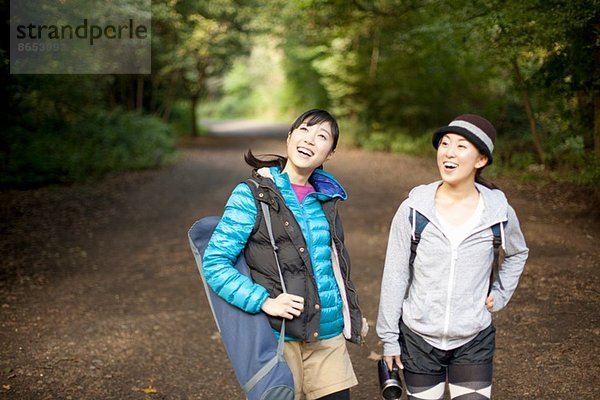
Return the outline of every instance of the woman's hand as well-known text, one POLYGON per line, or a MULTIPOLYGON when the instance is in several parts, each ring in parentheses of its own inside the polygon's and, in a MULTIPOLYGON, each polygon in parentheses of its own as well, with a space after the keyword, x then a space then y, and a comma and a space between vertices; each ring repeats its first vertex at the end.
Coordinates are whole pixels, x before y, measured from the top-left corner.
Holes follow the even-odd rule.
POLYGON ((404 367, 401 361, 400 355, 395 355, 393 356, 384 356, 383 358, 385 361, 387 365, 389 370, 391 371, 393 366, 393 362, 394 360, 400 369, 404 369, 404 367))
POLYGON ((486 300, 485 305, 488 311, 491 313, 494 305, 494 299, 491 295, 486 298, 486 300))
POLYGON ((366 338, 367 335, 369 331, 369 327, 367 319, 363 317, 362 319, 362 323, 361 336, 363 339, 366 338))
POLYGON ((300 315, 304 308, 304 299, 299 296, 286 293, 282 293, 276 298, 267 298, 261 307, 262 311, 271 316, 278 317, 282 317, 290 320, 300 315))

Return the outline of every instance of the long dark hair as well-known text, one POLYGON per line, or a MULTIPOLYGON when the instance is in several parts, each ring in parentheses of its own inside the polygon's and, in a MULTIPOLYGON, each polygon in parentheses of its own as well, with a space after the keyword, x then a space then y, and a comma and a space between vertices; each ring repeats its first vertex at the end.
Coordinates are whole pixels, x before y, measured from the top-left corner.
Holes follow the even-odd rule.
POLYGON ((478 169, 477 169, 475 177, 475 182, 480 184, 492 190, 498 189, 500 188, 490 181, 489 181, 481 176, 483 170, 487 165, 478 169))
MULTIPOLYGON (((329 123, 331 127, 331 132, 333 140, 333 145, 331 151, 336 149, 339 138, 339 127, 336 119, 327 111, 320 109, 312 109, 305 112, 297 118, 291 126, 288 132, 288 136, 303 123, 305 123, 310 126, 325 122, 329 123)), ((283 170, 287 161, 287 157, 275 154, 271 154, 261 155, 260 158, 254 155, 250 149, 249 149, 244 158, 247 164, 256 169, 266 167, 276 166, 283 170)))

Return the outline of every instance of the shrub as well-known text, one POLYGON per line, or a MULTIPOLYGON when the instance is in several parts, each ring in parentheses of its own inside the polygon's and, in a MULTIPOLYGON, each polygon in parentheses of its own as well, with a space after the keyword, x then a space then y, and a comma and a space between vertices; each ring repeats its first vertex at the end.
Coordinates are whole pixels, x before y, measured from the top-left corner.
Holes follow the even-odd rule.
POLYGON ((3 173, 0 179, 0 185, 22 187, 54 183, 64 183, 81 182, 100 177, 112 172, 156 167, 170 160, 174 154, 174 143, 170 128, 156 117, 118 111, 112 113, 96 112, 83 115, 71 124, 52 123, 48 121, 35 130, 28 130, 22 127, 14 127, 9 130, 8 149, 1 157, 3 173))

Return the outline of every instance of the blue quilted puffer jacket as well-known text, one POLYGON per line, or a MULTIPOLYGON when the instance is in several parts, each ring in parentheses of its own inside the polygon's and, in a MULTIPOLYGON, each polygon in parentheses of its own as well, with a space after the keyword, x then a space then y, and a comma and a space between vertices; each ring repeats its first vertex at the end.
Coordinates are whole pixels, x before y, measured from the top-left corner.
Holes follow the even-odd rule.
MULTIPOLYGON (((295 294, 305 297, 305 312, 297 319, 306 318, 306 326, 314 316, 314 309, 319 310, 318 316, 319 332, 302 332, 294 336, 287 335, 286 339, 326 339, 339 335, 344 327, 343 306, 338 283, 335 278, 332 266, 332 237, 330 231, 330 226, 322 207, 322 203, 333 199, 344 200, 348 197, 341 185, 329 174, 321 170, 315 170, 309 181, 316 191, 306 196, 302 203, 299 203, 286 173, 281 173, 277 167, 271 167, 258 170, 259 177, 272 179, 277 196, 281 196, 300 229, 310 257, 312 266, 306 286, 316 285, 315 301, 310 300, 311 287, 301 288, 295 294)), ((246 183, 242 183, 235 188, 226 205, 223 216, 208 245, 203 260, 203 269, 208 283, 216 293, 230 303, 250 313, 257 313, 268 296, 275 297, 280 293, 276 272, 254 271, 263 285, 255 282, 239 273, 233 266, 237 258, 246 248, 250 239, 255 240, 258 212, 254 195, 246 183)), ((286 281, 289 275, 292 288, 295 278, 290 270, 304 264, 302 258, 295 252, 292 260, 286 259, 285 254, 280 260, 286 281)), ((259 251, 253 253, 246 250, 246 258, 251 269, 253 260, 258 270, 263 266, 262 257, 267 265, 273 257, 271 248, 265 249, 264 255, 259 251)), ((293 323, 298 321, 291 321, 289 335, 294 333, 293 323)))

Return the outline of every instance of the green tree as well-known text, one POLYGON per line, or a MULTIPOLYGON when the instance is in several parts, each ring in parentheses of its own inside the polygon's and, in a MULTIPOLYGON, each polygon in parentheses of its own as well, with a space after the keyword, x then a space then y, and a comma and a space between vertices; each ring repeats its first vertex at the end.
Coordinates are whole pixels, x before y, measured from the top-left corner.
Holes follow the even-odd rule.
POLYGON ((181 96, 189 99, 192 122, 192 134, 197 136, 197 110, 200 99, 207 95, 211 81, 222 76, 231 66, 236 57, 249 52, 249 33, 254 31, 252 16, 257 5, 253 1, 241 0, 225 0, 202 2, 188 0, 167 4, 163 3, 153 9, 159 31, 156 45, 160 54, 155 60, 156 78, 165 95, 160 110, 164 119, 168 121, 174 102, 181 96))
POLYGON ((287 68, 292 80, 298 80, 298 88, 307 88, 299 94, 308 96, 303 102, 315 101, 326 103, 340 116, 360 124, 366 136, 377 130, 392 132, 397 129, 418 133, 444 123, 460 112, 481 112, 514 133, 514 139, 525 144, 528 140, 540 163, 545 163, 551 150, 551 158, 561 157, 552 147, 578 136, 584 137, 584 151, 600 148, 598 106, 598 66, 600 57, 598 48, 599 0, 557 1, 477 0, 381 1, 299 0, 290 2, 271 1, 281 9, 277 19, 289 64, 298 68, 287 68), (528 126, 531 138, 525 140, 515 134, 528 126), (520 102, 523 111, 517 112, 514 105, 520 102), (324 91, 316 97, 314 87, 324 91))
MULTIPOLYGON (((539 122, 532 97, 537 96, 538 110, 545 111, 562 102, 559 108, 571 110, 571 115, 566 118, 571 119, 570 128, 577 124, 591 126, 586 120, 586 115, 597 113, 594 109, 594 100, 589 100, 597 97, 598 79, 598 62, 594 63, 594 56, 598 51, 598 29, 600 14, 600 2, 593 0, 581 0, 569 2, 555 1, 530 1, 526 2, 510 0, 508 1, 484 1, 476 2, 476 9, 481 10, 481 16, 475 19, 474 29, 492 38, 492 46, 488 47, 486 54, 513 71, 516 87, 522 94, 523 104, 527 114, 538 160, 543 164, 546 159, 546 151, 543 145, 546 141, 538 130, 539 122), (556 101, 558 95, 561 101, 556 101)), ((549 120, 555 124, 559 124, 560 115, 556 114, 549 120)))

